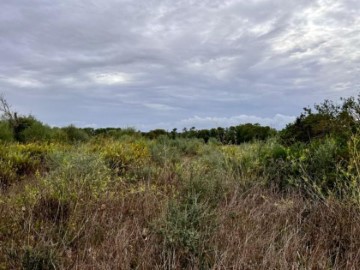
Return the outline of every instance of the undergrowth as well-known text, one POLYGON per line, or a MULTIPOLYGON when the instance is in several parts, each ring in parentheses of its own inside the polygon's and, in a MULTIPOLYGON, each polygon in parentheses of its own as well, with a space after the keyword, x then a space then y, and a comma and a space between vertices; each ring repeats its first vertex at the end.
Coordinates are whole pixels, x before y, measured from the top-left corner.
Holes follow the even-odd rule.
POLYGON ((7 141, 0 144, 0 269, 261 269, 356 269, 360 262, 357 248, 360 243, 359 179, 360 173, 360 139, 354 134, 345 145, 330 137, 306 143, 299 143, 285 146, 277 139, 233 145, 224 145, 211 141, 206 144, 196 139, 170 139, 166 137, 150 140, 139 137, 123 137, 118 139, 100 138, 81 143, 37 143, 23 144, 7 141))

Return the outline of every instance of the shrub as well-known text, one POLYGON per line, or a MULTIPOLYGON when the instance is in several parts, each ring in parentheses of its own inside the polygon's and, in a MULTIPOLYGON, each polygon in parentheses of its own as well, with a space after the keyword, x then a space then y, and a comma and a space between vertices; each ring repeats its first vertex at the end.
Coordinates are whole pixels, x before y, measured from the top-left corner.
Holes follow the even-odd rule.
POLYGON ((180 150, 170 144, 170 140, 168 139, 162 138, 164 139, 158 140, 152 144, 151 144, 150 148, 151 156, 152 160, 155 161, 156 164, 161 166, 172 165, 180 161, 181 155, 180 150))
POLYGON ((178 138, 174 140, 172 140, 170 141, 170 145, 173 146, 179 150, 183 155, 190 156, 194 156, 198 154, 200 150, 204 143, 202 140, 198 139, 188 139, 178 138))
POLYGON ((226 170, 236 178, 240 182, 245 185, 249 185, 255 182, 260 184, 264 175, 264 168, 261 162, 261 152, 266 145, 265 143, 261 142, 254 142, 252 143, 245 143, 238 146, 225 146, 221 147, 221 151, 225 157, 225 162, 226 170))
POLYGON ((61 201, 76 200, 82 196, 99 197, 106 189, 112 178, 112 174, 105 162, 101 157, 95 154, 76 152, 55 152, 51 155, 50 172, 42 180, 42 185, 49 193, 51 195, 61 201))
POLYGON ((206 205, 197 201, 197 197, 194 196, 185 201, 179 203, 175 201, 171 201, 169 204, 166 215, 162 221, 157 225, 159 233, 163 240, 163 260, 167 262, 169 265, 176 265, 177 268, 186 269, 190 267, 197 267, 201 269, 206 269, 210 267, 211 263, 211 248, 206 244, 214 228, 213 224, 214 218, 212 212, 206 205))
POLYGON ((345 181, 340 173, 339 166, 342 166, 341 156, 339 156, 339 149, 334 139, 328 138, 322 141, 314 141, 307 147, 302 149, 300 157, 293 160, 293 167, 296 175, 293 179, 297 186, 299 186, 311 193, 315 193, 320 196, 327 195, 334 192, 340 194, 342 189, 344 188, 345 181))
POLYGON ((35 122, 18 134, 18 140, 22 142, 29 142, 44 141, 48 141, 50 140, 52 136, 52 132, 50 127, 43 124, 39 122, 35 122))
POLYGON ((281 190, 292 189, 299 189, 309 195, 323 196, 336 193, 340 194, 346 184, 340 169, 348 162, 341 155, 341 149, 334 138, 329 137, 319 140, 315 140, 308 144, 304 144, 300 143, 294 144, 287 148, 277 144, 270 149, 266 150, 261 161, 264 167, 264 171, 267 176, 269 184, 273 184, 281 190))
POLYGON ((308 143, 315 139, 323 139, 329 136, 335 138, 340 142, 344 143, 358 130, 358 119, 360 112, 360 95, 356 101, 354 98, 342 99, 342 104, 340 105, 326 99, 323 103, 314 105, 314 111, 309 108, 304 108, 304 112, 296 119, 294 123, 288 124, 281 132, 281 136, 283 143, 290 145, 297 142, 304 142, 308 143))
POLYGON ((13 144, 8 146, 4 145, 0 146, 0 165, 1 169, 0 176, 0 181, 3 188, 8 186, 12 184, 16 181, 22 180, 23 178, 31 176, 38 172, 42 172, 47 170, 47 160, 51 151, 53 150, 54 145, 41 144, 37 144, 13 144))
POLYGON ((14 137, 13 131, 12 130, 8 122, 0 121, 0 141, 3 142, 8 142, 13 141, 14 137))
POLYGON ((124 175, 127 173, 131 174, 142 167, 146 165, 150 158, 150 153, 146 141, 142 140, 137 140, 133 142, 120 141, 116 142, 110 142, 103 147, 102 154, 105 160, 111 169, 115 170, 119 175, 124 175))
POLYGON ((53 128, 52 131, 52 141, 58 142, 60 143, 64 143, 68 142, 68 139, 66 131, 60 128, 53 128))
POLYGON ((66 135, 67 141, 72 143, 79 142, 83 142, 88 140, 89 139, 89 135, 85 131, 75 127, 76 126, 71 125, 62 129, 65 133, 66 135))

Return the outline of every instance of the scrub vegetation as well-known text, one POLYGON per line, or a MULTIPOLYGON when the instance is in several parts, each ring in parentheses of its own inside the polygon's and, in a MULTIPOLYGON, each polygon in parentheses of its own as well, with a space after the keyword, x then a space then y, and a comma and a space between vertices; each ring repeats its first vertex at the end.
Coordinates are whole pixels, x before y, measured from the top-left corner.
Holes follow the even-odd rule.
POLYGON ((360 100, 356 98, 343 99, 339 104, 327 101, 306 110, 282 131, 251 124, 206 130, 155 130, 144 133, 129 129, 82 129, 71 126, 63 128, 51 128, 31 116, 22 116, 15 114, 2 96, 1 100, 3 116, 0 126, 0 269, 357 269, 360 264, 360 140, 359 132, 360 100))

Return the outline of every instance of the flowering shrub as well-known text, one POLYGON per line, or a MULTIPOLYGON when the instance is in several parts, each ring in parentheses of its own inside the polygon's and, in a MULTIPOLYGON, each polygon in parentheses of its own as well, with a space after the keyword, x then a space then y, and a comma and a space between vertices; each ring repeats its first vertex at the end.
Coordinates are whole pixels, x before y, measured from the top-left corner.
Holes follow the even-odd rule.
POLYGON ((150 154, 149 150, 148 145, 145 140, 140 140, 132 142, 111 142, 106 145, 101 149, 102 155, 111 169, 114 169, 118 175, 122 175, 140 168, 149 162, 150 158, 150 154))

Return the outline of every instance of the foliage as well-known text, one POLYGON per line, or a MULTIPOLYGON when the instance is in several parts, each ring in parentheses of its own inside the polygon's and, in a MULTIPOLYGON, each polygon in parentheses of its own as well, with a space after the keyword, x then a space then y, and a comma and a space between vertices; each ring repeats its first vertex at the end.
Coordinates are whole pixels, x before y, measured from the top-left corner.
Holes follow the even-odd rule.
POLYGON ((146 165, 150 158, 150 152, 147 143, 143 140, 138 140, 133 142, 119 141, 114 141, 108 144, 104 147, 102 147, 101 151, 104 158, 109 167, 113 170, 119 175, 124 175, 127 173, 131 174, 142 168, 142 167, 146 165))
POLYGON ((330 135, 346 145, 346 142, 356 130, 358 125, 358 115, 360 103, 360 99, 349 98, 347 99, 342 99, 342 105, 335 104, 334 102, 327 100, 320 104, 314 105, 315 112, 309 108, 304 108, 304 112, 296 119, 294 123, 288 125, 281 133, 281 138, 285 144, 290 144, 298 142, 310 142, 311 140, 324 138, 330 135))
POLYGON ((186 201, 179 203, 174 201, 170 202, 166 213, 165 220, 161 220, 159 225, 159 233, 162 237, 165 251, 165 258, 171 260, 171 257, 174 252, 179 253, 180 267, 184 269, 196 265, 200 268, 208 268, 210 264, 209 257, 210 259, 211 248, 207 246, 206 242, 214 228, 211 223, 214 221, 213 215, 210 210, 205 204, 198 202, 197 197, 189 197, 186 201))
POLYGON ((6 122, 4 121, 0 121, 0 141, 3 142, 8 142, 13 140, 13 132, 10 125, 6 122))
POLYGON ((162 129, 154 129, 156 130, 152 130, 148 132, 144 132, 143 135, 148 138, 151 139, 156 139, 161 136, 168 135, 168 132, 166 130, 162 129))
POLYGON ((35 121, 30 125, 19 133, 17 139, 21 142, 27 142, 46 141, 50 141, 52 136, 52 132, 50 127, 42 124, 41 122, 35 121))
POLYGON ((171 139, 167 136, 159 137, 156 143, 151 144, 150 148, 151 154, 152 159, 157 163, 162 166, 171 164, 174 165, 179 162, 182 156, 187 156, 189 157, 197 155, 201 150, 203 144, 200 140, 194 139, 187 139, 181 138, 171 139))
POLYGON ((107 186, 111 180, 112 173, 102 158, 95 154, 86 154, 74 152, 64 152, 56 151, 51 156, 50 172, 41 180, 41 184, 48 193, 60 200, 70 200, 86 194, 87 196, 96 197, 100 196, 105 191, 107 186))
POLYGON ((85 131, 75 127, 76 126, 71 125, 62 129, 66 135, 67 142, 68 141, 72 143, 79 142, 83 142, 88 140, 89 138, 89 136, 85 131))
POLYGON ((47 162, 50 154, 56 146, 54 145, 48 144, 29 143, 31 144, 20 144, 4 145, 0 145, 0 165, 1 169, 0 176, 0 181, 2 188, 7 188, 15 182, 36 174, 43 172, 47 170, 47 162))
POLYGON ((276 134, 275 130, 267 126, 261 126, 258 124, 252 124, 248 123, 243 125, 233 126, 226 128, 221 128, 221 127, 209 129, 197 130, 193 128, 189 130, 184 130, 184 132, 178 135, 187 138, 196 138, 203 139, 206 143, 212 138, 216 139, 223 144, 240 144, 245 142, 249 142, 255 140, 265 140, 268 138, 272 137, 276 134))

